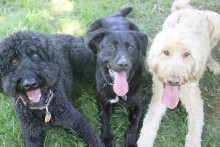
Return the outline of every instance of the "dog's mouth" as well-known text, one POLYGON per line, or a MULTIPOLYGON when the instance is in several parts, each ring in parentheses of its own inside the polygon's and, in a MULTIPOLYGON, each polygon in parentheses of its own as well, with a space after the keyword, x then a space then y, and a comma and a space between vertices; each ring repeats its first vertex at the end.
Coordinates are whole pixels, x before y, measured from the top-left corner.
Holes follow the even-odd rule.
POLYGON ((164 84, 164 90, 163 94, 162 99, 163 104, 170 109, 172 109, 176 108, 179 102, 179 92, 180 86, 171 86, 168 84, 164 84))
POLYGON ((47 90, 43 90, 40 88, 35 88, 37 89, 32 89, 24 92, 24 93, 19 95, 18 99, 21 99, 24 105, 31 109, 40 109, 40 110, 45 108, 45 102, 47 99, 48 98, 47 93, 48 93, 47 90))
POLYGON ((32 103, 36 103, 40 102, 41 98, 41 89, 39 88, 32 90, 26 92, 26 94, 29 99, 32 103))
POLYGON ((54 97, 54 93, 50 89, 49 91, 44 89, 38 88, 30 90, 24 92, 24 94, 20 94, 15 102, 15 107, 20 99, 27 108, 35 110, 41 110, 46 109, 46 113, 45 120, 46 123, 50 121, 51 117, 51 113, 49 112, 48 108, 53 97, 54 97))
POLYGON ((128 82, 128 73, 125 71, 123 71, 117 72, 111 69, 109 69, 109 73, 113 81, 113 91, 114 91, 116 95, 121 96, 125 96, 129 89, 128 82))

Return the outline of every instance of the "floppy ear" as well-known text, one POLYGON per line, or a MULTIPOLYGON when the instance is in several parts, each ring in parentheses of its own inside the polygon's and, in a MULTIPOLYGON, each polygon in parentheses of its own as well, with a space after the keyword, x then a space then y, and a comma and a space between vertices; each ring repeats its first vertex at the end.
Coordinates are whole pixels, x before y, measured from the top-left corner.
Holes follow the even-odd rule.
POLYGON ((91 25, 87 31, 87 44, 89 48, 94 52, 92 53, 96 53, 97 51, 97 46, 103 37, 105 33, 108 30, 104 29, 103 28, 102 23, 103 19, 99 19, 97 20, 93 23, 91 25))
POLYGON ((107 30, 102 28, 99 29, 91 32, 87 32, 87 44, 88 46, 93 52, 94 53, 96 54, 98 45, 104 36, 107 32, 107 30))
POLYGON ((146 56, 144 55, 146 55, 146 50, 148 43, 148 39, 147 35, 146 35, 143 33, 136 31, 133 32, 134 35, 137 39, 139 45, 140 51, 141 49, 142 55, 146 56))

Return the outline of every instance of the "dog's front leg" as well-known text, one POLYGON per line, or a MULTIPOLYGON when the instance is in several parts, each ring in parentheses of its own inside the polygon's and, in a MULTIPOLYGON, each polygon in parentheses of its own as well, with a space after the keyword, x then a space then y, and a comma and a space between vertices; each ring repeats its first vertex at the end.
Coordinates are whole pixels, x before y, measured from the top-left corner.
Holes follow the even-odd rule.
POLYGON ((154 142, 156 138, 157 132, 158 131, 161 120, 166 111, 166 108, 162 102, 163 87, 163 83, 162 83, 155 77, 153 77, 153 96, 151 101, 149 105, 148 111, 144 119, 143 124, 138 141, 137 140, 138 147, 153 147, 154 142))
POLYGON ((43 133, 37 134, 33 134, 34 130, 32 133, 28 134, 23 134, 25 145, 27 147, 43 147, 44 145, 44 140, 43 133))
POLYGON ((162 100, 158 101, 159 100, 153 97, 149 106, 149 108, 147 114, 144 119, 143 124, 141 131, 140 136, 137 142, 138 146, 139 147, 153 147, 154 142, 156 138, 157 132, 159 128, 160 123, 163 116, 165 114, 166 108, 162 103, 162 100))
POLYGON ((113 135, 110 121, 112 109, 112 105, 109 103, 104 102, 100 102, 100 109, 102 113, 102 140, 106 147, 114 147, 114 139, 113 135))
MULTIPOLYGON (((21 130, 24 140, 25 146, 28 147, 43 147, 44 145, 44 139, 43 128, 41 128, 41 124, 33 124, 35 123, 28 121, 30 122, 20 122, 21 130)), ((38 122, 37 120, 36 122, 38 122)))
POLYGON ((42 119, 40 114, 39 114, 35 112, 40 110, 31 110, 22 105, 21 102, 17 104, 15 108, 16 116, 18 117, 20 125, 21 133, 23 137, 25 146, 28 147, 43 147, 44 143, 44 120, 42 119))
POLYGON ((197 84, 191 84, 187 86, 182 86, 181 89, 183 92, 183 97, 181 100, 186 109, 186 110, 188 113, 188 133, 186 137, 185 146, 186 147, 201 147, 201 141, 202 129, 204 124, 203 119, 204 121, 203 103, 200 90, 197 84))
POLYGON ((92 125, 85 116, 84 116, 74 107, 69 103, 66 103, 61 106, 61 103, 60 105, 61 111, 60 109, 56 109, 52 112, 51 113, 56 115, 54 116, 55 124, 56 125, 60 126, 66 129, 73 130, 89 145, 87 146, 94 147, 103 147, 103 145, 99 136, 95 131, 92 125))
POLYGON ((139 127, 140 121, 142 114, 142 110, 141 103, 139 104, 134 105, 130 107, 129 108, 129 118, 130 126, 127 134, 126 141, 126 147, 137 147, 137 142, 136 144, 137 139, 137 135, 139 127))

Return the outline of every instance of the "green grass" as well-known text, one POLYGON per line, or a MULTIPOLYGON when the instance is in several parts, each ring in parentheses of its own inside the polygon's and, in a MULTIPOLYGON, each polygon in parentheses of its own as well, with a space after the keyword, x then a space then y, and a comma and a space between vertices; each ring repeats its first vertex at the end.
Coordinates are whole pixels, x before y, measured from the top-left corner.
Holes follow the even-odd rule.
MULTIPOLYGON (((126 0, 115 2, 111 0, 98 0, 94 1, 82 0, 15 0, 0 0, 0 40, 12 33, 21 30, 30 29, 50 34, 55 33, 66 33, 84 37, 87 29, 91 22, 98 18, 108 16, 124 7, 133 6, 135 10, 127 17, 131 20, 136 23, 141 30, 149 36, 150 44, 158 31, 160 30, 163 22, 170 11, 169 11, 172 0, 126 0)), ((207 71, 199 83, 202 91, 202 95, 204 99, 205 115, 205 124, 202 139, 202 146, 207 147, 220 147, 220 80, 219 76, 214 76, 207 71)), ((180 107, 172 111, 167 111, 167 115, 163 118, 155 146, 158 147, 183 147, 187 130, 187 115, 184 107, 180 107)), ((1 93, 0 98, 0 147, 17 147, 24 146, 22 138, 20 133, 18 121, 15 116, 13 108, 13 98, 4 96, 1 93)), ((82 83, 76 83, 73 95, 73 103, 91 122, 99 134, 101 126, 100 119, 100 113, 98 110, 95 91, 95 87, 93 75, 87 77, 82 83)), ((84 142, 72 131, 67 131, 60 128, 55 128, 47 131, 45 142, 45 146, 68 147, 81 147, 85 146, 84 142)), ((116 147, 124 147, 125 135, 129 124, 127 110, 123 105, 117 104, 113 110, 112 125, 114 131, 116 147)), ((220 13, 220 5, 219 0, 192 0, 192 4, 202 9, 209 9, 220 13)), ((151 77, 149 73, 145 72, 142 84, 146 107, 150 100, 152 94, 151 87, 151 77)), ((213 55, 220 62, 220 44, 218 44, 213 55)))

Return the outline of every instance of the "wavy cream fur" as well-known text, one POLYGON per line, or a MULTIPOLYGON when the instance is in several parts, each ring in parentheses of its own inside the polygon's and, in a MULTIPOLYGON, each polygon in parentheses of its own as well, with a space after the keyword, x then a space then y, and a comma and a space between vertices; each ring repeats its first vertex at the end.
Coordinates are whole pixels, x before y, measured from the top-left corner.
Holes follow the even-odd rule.
POLYGON ((204 124, 203 101, 201 97, 201 93, 199 87, 199 80, 202 76, 206 68, 207 68, 216 75, 220 73, 220 65, 211 56, 211 49, 217 44, 220 37, 220 15, 211 11, 198 10, 189 5, 190 0, 179 0, 174 2, 171 9, 172 13, 168 16, 163 25, 162 31, 157 34, 154 40, 146 58, 145 63, 146 68, 153 74, 153 96, 146 115, 143 122, 143 126, 137 143, 139 147, 152 147, 156 138, 161 120, 166 111, 166 107, 162 102, 162 96, 164 89, 164 84, 167 84, 167 78, 170 76, 179 76, 181 85, 179 90, 180 96, 180 100, 188 113, 188 133, 186 137, 185 144, 186 147, 201 147, 201 141, 202 129, 204 124), (169 56, 164 56, 163 51, 167 50, 171 51, 169 56), (185 52, 189 53, 188 58, 182 58, 185 52))

